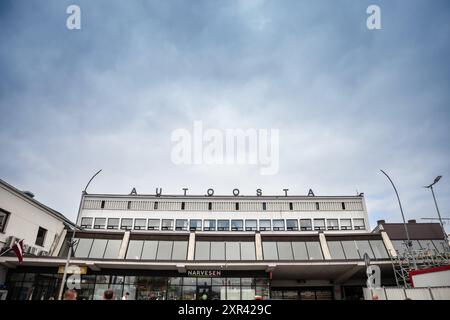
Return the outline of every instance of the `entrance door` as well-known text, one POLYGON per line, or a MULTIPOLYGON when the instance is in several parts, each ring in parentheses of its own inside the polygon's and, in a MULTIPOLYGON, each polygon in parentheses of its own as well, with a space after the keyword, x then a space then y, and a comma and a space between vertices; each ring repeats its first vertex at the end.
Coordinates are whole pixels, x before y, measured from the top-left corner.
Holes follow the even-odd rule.
POLYGON ((211 300, 212 288, 210 285, 198 285, 197 288, 196 292, 196 296, 198 300, 211 300))

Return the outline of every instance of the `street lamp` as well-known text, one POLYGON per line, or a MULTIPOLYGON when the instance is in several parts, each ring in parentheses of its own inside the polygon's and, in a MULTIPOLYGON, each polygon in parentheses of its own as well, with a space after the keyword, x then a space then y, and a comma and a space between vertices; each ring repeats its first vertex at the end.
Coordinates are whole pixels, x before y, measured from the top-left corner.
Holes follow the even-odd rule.
POLYGON ((440 213, 437 203, 433 188, 433 184, 434 185, 443 177, 441 176, 440 175, 435 178, 433 183, 427 186, 424 186, 424 188, 426 188, 431 189, 431 190, 436 208, 441 226, 444 234, 444 238, 446 242, 447 246, 449 241, 448 236, 445 230, 442 219, 440 213))
POLYGON ((62 298, 63 293, 67 276, 67 270, 69 266, 74 244, 75 234, 80 213, 81 213, 82 205, 84 198, 87 193, 86 191, 88 187, 91 182, 102 170, 99 170, 93 175, 82 192, 82 196, 81 197, 78 211, 77 216, 73 230, 71 240, 69 244, 69 248, 65 266, 62 280, 59 292, 58 299, 59 300, 63 299, 62 298))
POLYGON ((389 180, 393 187, 397 197, 402 217, 406 235, 407 239, 407 248, 410 255, 412 257, 414 270, 415 269, 417 269, 417 266, 415 257, 412 251, 412 242, 410 239, 408 230, 403 211, 401 202, 396 188, 393 182, 386 172, 382 170, 380 170, 389 180))

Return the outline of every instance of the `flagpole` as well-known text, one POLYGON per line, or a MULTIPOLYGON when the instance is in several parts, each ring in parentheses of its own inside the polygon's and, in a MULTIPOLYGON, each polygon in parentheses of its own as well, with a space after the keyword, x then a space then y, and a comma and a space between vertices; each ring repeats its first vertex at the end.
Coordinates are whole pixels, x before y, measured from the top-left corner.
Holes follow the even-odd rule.
POLYGON ((62 280, 58 296, 58 300, 62 300, 62 297, 65 286, 65 284, 67 276, 67 270, 69 266, 74 244, 76 230, 78 221, 81 211, 84 198, 87 193, 87 189, 92 180, 102 171, 101 169, 93 175, 82 192, 82 196, 81 197, 77 216, 77 220, 75 222, 74 228, 73 228, 71 240, 69 244, 69 248, 65 266, 62 280))

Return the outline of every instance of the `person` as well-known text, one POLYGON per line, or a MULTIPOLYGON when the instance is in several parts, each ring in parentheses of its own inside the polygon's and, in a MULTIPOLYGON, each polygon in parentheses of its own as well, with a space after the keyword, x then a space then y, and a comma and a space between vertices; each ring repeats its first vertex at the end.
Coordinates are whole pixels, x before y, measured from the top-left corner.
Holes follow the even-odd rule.
POLYGON ((76 290, 72 289, 69 289, 65 291, 63 298, 63 300, 76 300, 77 298, 77 294, 76 290))
POLYGON ((110 289, 108 289, 104 291, 103 300, 114 300, 114 292, 110 289))
POLYGON ((377 295, 373 295, 372 300, 379 300, 379 296, 377 295))
POLYGON ((126 292, 122 298, 122 300, 129 300, 129 292, 126 292))

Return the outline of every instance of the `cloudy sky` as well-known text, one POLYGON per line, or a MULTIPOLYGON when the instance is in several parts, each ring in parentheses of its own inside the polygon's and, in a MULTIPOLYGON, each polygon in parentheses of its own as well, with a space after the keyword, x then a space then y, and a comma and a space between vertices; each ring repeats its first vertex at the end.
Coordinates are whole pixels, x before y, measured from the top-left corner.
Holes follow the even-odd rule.
POLYGON ((385 169, 396 182, 408 218, 436 217, 432 195, 420 186, 431 183, 436 175, 444 175, 435 189, 442 215, 450 218, 450 40, 450 5, 448 0, 389 0, 290 1, 286 0, 106 1, 71 0, 37 1, 1 0, 0 6, 0 178, 23 190, 32 190, 38 200, 75 219, 81 191, 92 174, 99 169, 104 169, 90 187, 89 192, 108 193, 129 193, 134 186, 139 193, 154 193, 156 187, 163 187, 163 193, 180 194, 185 186, 191 194, 204 194, 210 186, 219 194, 230 194, 235 186, 244 194, 254 195, 257 187, 265 194, 283 194, 282 188, 290 188, 290 194, 306 194, 311 187, 317 195, 354 195, 357 191, 365 193, 372 227, 379 218, 400 223, 401 217, 392 187, 379 170, 385 169), (260 175, 260 167, 253 165, 176 165, 171 160, 171 133, 180 127, 192 131, 193 121, 202 121, 205 128, 280 129, 280 168, 276 175, 260 175), (382 30, 368 30, 366 9, 371 4, 380 5, 382 30), (81 7, 81 30, 68 30, 66 9, 72 3, 81 7))

